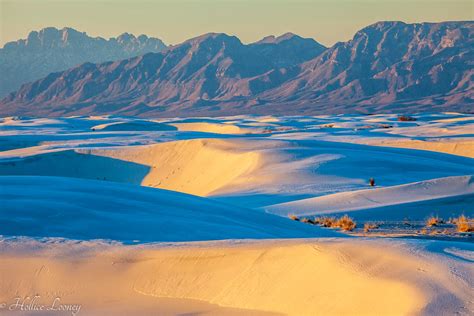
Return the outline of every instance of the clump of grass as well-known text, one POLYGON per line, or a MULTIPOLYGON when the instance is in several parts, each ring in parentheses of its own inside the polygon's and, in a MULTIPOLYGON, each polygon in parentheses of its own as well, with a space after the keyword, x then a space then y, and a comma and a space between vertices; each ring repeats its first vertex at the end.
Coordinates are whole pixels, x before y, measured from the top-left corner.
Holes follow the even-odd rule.
POLYGON ((300 220, 299 217, 294 214, 289 214, 288 216, 291 220, 298 221, 300 220))
POLYGON ((468 218, 466 216, 462 215, 456 219, 455 222, 457 227, 457 231, 460 232, 474 232, 474 219, 468 218))
POLYGON ((313 221, 311 219, 307 218, 302 218, 300 221, 304 223, 313 224, 313 221))
POLYGON ((431 227, 436 226, 442 223, 443 223, 442 219, 437 216, 433 216, 429 218, 428 219, 426 222, 426 226, 431 227))
POLYGON ((368 222, 364 224, 364 232, 366 233, 374 229, 380 228, 379 227, 377 224, 373 223, 368 223, 368 222))
POLYGON ((338 227, 345 231, 351 231, 356 227, 356 223, 354 222, 352 218, 351 218, 347 215, 345 215, 339 219, 336 223, 336 227, 338 227))
POLYGON ((398 117, 398 121, 416 121, 416 118, 404 115, 402 115, 398 117))
POLYGON ((318 217, 313 220, 313 224, 315 224, 320 225, 324 227, 335 228, 339 228, 345 231, 351 231, 356 227, 356 223, 347 215, 345 215, 338 219, 335 217, 328 217, 326 216, 318 217))
POLYGON ((336 219, 335 217, 328 217, 324 216, 322 217, 318 217, 314 219, 315 224, 318 224, 324 227, 335 227, 336 219))

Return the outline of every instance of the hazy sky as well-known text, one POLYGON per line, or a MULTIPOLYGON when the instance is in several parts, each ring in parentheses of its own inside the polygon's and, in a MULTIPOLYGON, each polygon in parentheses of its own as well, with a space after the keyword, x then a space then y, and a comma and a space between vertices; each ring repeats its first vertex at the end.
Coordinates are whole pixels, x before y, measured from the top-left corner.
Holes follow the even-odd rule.
POLYGON ((0 0, 0 46, 9 41, 25 38, 30 31, 52 26, 60 28, 67 26, 86 32, 92 36, 101 36, 107 38, 127 32, 158 37, 168 44, 177 44, 189 38, 208 32, 222 32, 237 36, 244 42, 253 42, 269 34, 278 35, 287 32, 293 32, 305 37, 311 37, 326 45, 350 39, 357 30, 369 24, 382 20, 399 20, 407 22, 458 20, 474 20, 474 0, 288 0, 121 0, 0 0))

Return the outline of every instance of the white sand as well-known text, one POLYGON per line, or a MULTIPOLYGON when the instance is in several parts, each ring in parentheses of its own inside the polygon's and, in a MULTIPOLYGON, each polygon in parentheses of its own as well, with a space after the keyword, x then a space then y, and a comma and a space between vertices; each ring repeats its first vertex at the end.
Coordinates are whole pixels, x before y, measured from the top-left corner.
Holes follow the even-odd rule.
POLYGON ((170 125, 177 127, 179 131, 190 131, 211 133, 222 134, 242 134, 250 132, 250 129, 241 128, 238 126, 231 124, 208 123, 206 122, 198 122, 194 123, 170 123, 170 125))
POLYGON ((238 117, 148 121, 117 117, 78 117, 53 119, 7 118, 0 122, 0 234, 12 237, 0 237, 0 308, 16 296, 39 294, 48 299, 60 296, 64 303, 80 303, 84 315, 146 314, 181 315, 192 314, 215 315, 473 315, 472 295, 474 246, 470 243, 414 239, 373 239, 347 238, 339 232, 289 220, 287 213, 307 214, 346 211, 383 221, 406 216, 424 216, 441 208, 472 216, 474 162, 472 158, 473 116, 450 113, 416 115, 416 122, 398 122, 396 115, 350 115, 306 117, 238 117), (367 183, 373 176, 378 186, 371 189, 367 183), (267 210, 285 216, 279 217, 262 211, 267 210))
POLYGON ((61 237, 86 240, 95 239, 108 239, 131 243, 165 241, 184 241, 257 238, 277 238, 342 236, 336 232, 306 225, 273 215, 225 204, 208 199, 176 192, 104 181, 40 176, 2 176, 0 180, 0 219, 2 234, 41 237, 61 237))
POLYGON ((133 147, 117 150, 105 150, 79 151, 85 153, 128 161, 150 167, 150 170, 141 182, 142 185, 177 191, 202 196, 207 196, 212 192, 238 180, 239 177, 251 172, 259 166, 261 155, 255 152, 240 150, 238 144, 215 139, 200 139, 162 143, 156 145, 141 147, 133 147))
POLYGON ((450 197, 454 196, 472 194, 474 193, 474 176, 461 176, 459 177, 449 177, 384 188, 377 188, 339 193, 274 205, 266 208, 269 212, 285 216, 291 213, 298 215, 311 215, 338 212, 345 212, 363 209, 375 208, 385 206, 450 197))
POLYGON ((443 140, 441 139, 430 141, 397 139, 395 140, 384 139, 379 141, 369 141, 365 143, 372 145, 392 147, 401 148, 408 148, 438 152, 467 157, 474 158, 474 141, 470 139, 450 140, 443 140))
POLYGON ((151 121, 139 120, 128 122, 119 122, 109 123, 97 125, 91 128, 92 130, 97 131, 169 131, 176 130, 176 128, 172 126, 156 122, 151 121))
MULTIPOLYGON (((36 293, 52 296, 57 293, 63 302, 82 304, 82 314, 100 314, 104 311, 127 309, 146 314, 159 310, 170 310, 174 301, 159 300, 160 298, 200 300, 211 304, 207 312, 215 315, 220 314, 217 306, 294 315, 392 315, 429 314, 434 310, 440 314, 460 313, 466 315, 472 306, 469 302, 469 286, 467 282, 472 281, 472 271, 467 264, 456 264, 457 278, 450 272, 448 259, 442 256, 435 261, 419 247, 414 251, 410 250, 412 245, 393 242, 356 241, 352 240, 308 241, 266 241, 246 243, 208 243, 168 246, 126 247, 64 242, 42 243, 31 241, 5 241, 1 243, 0 262, 0 301, 12 301, 12 295, 30 295, 36 293)), ((183 308, 195 313, 193 303, 183 308)), ((175 307, 174 315, 180 309, 175 307)))

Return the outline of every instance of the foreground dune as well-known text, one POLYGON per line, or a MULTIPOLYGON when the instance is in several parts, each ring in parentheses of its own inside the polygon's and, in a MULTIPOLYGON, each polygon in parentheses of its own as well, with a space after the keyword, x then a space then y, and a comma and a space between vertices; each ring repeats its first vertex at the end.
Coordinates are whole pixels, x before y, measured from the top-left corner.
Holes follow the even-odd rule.
MULTIPOLYGON (((11 302, 12 295, 21 297, 35 293, 46 293, 40 300, 48 302, 58 296, 63 304, 81 304, 81 314, 100 315, 109 312, 126 314, 133 305, 134 311, 146 314, 169 310, 171 314, 198 312, 190 301, 183 301, 172 311, 172 302, 162 299, 191 299, 210 303, 203 314, 223 315, 222 307, 239 308, 242 315, 252 315, 250 311, 294 315, 392 315, 431 314, 434 310, 439 314, 469 314, 469 283, 473 276, 466 262, 451 266, 457 270, 457 278, 452 275, 446 262, 452 264, 447 257, 437 254, 427 255, 423 249, 409 250, 414 245, 391 242, 389 248, 387 242, 344 240, 312 240, 202 243, 147 246, 129 246, 53 240, 48 242, 27 241, 21 239, 0 241, 0 301, 11 302), (437 256, 436 264, 430 256, 437 256)), ((231 314, 231 310, 226 310, 224 314, 231 314)))

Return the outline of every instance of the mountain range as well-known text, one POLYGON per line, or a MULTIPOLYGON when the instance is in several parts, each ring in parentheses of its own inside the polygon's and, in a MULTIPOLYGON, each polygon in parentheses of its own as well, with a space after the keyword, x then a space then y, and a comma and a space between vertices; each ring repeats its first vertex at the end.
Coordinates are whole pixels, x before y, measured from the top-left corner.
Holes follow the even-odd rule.
POLYGON ((99 63, 107 61, 118 60, 141 55, 151 52, 161 52, 167 47, 162 41, 156 38, 150 38, 145 35, 135 36, 131 34, 125 33, 116 38, 104 39, 100 37, 91 37, 86 34, 70 28, 57 29, 52 27, 48 27, 38 31, 31 32, 26 39, 7 43, 0 50, 0 93, 0 97, 18 89, 22 84, 43 78, 53 72, 62 71, 87 62, 99 63))
POLYGON ((63 71, 52 73, 41 79, 24 85, 17 91, 10 94, 0 102, 0 115, 62 116, 66 115, 111 114, 142 116, 170 116, 227 115, 247 113, 264 114, 303 114, 361 112, 365 113, 386 112, 455 111, 474 112, 474 22, 453 22, 408 24, 401 22, 378 22, 357 32, 352 39, 327 48, 311 39, 305 39, 290 33, 277 37, 270 36, 252 44, 243 44, 237 37, 216 33, 205 34, 159 52, 120 60, 101 63, 86 63, 63 71))

